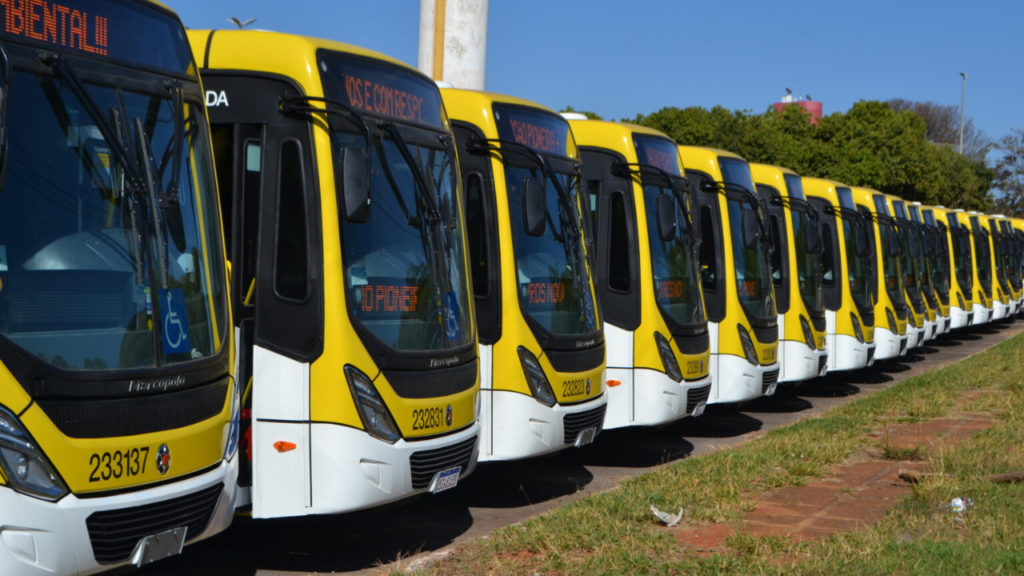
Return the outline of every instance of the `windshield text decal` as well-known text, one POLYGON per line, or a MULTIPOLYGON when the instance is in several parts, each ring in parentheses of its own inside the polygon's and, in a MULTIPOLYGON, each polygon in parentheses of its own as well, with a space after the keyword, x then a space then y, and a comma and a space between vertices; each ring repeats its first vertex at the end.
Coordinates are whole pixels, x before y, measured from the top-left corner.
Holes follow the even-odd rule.
POLYGON ((104 56, 108 55, 108 18, 78 10, 43 0, 0 0, 0 7, 6 12, 3 20, 6 32, 57 45, 69 47, 104 56))
POLYGON ((360 287, 362 294, 361 310, 365 312, 411 312, 417 309, 419 286, 373 285, 364 285, 360 287))

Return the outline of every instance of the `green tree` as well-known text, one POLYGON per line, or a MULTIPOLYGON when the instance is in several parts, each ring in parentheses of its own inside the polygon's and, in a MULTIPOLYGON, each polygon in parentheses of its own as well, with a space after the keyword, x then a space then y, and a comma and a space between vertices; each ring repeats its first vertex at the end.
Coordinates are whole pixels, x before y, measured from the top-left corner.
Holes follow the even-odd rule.
POLYGON ((601 116, 594 112, 581 110, 577 110, 571 106, 566 106, 565 108, 559 111, 559 113, 575 113, 582 114, 589 119, 594 120, 604 120, 601 116))
POLYGON ((995 207, 1002 213, 1008 216, 1024 217, 1024 129, 1017 128, 1012 130, 1010 134, 1001 139, 996 145, 996 149, 1004 155, 997 162, 994 169, 995 175, 995 187, 1001 191, 995 202, 995 207))

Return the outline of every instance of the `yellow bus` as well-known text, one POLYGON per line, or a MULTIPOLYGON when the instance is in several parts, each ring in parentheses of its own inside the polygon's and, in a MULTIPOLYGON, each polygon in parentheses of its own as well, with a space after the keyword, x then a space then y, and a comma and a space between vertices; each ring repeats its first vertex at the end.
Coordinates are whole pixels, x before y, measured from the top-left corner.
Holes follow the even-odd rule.
POLYGON ((540 455, 590 443, 602 429, 608 397, 604 392, 605 344, 579 210, 581 191, 580 157, 568 122, 552 110, 522 99, 478 91, 445 89, 441 92, 452 122, 464 185, 471 267, 480 338, 481 378, 481 461, 510 460, 540 455))
POLYGON ((940 224, 935 218, 933 210, 919 202, 912 202, 908 207, 914 227, 918 234, 921 251, 919 258, 919 267, 925 274, 922 282, 927 305, 937 314, 933 337, 947 333, 951 330, 950 301, 950 276, 947 232, 944 225, 940 224))
POLYGON ((994 319, 995 307, 994 296, 994 264, 991 252, 991 245, 989 235, 982 223, 978 212, 972 211, 956 210, 958 221, 970 235, 970 239, 973 250, 975 298, 974 302, 975 306, 974 325, 986 324, 994 319))
POLYGON ((778 342, 779 336, 777 315, 769 261, 770 243, 763 213, 747 161, 734 153, 710 148, 679 146, 686 174, 695 197, 697 229, 700 239, 700 274, 710 333, 712 390, 709 403, 740 402, 774 394, 779 378, 778 342))
POLYGON ((477 458, 479 367, 454 140, 438 88, 432 80, 394 59, 349 44, 256 30, 189 31, 205 83, 232 276, 232 303, 239 354, 235 377, 243 385, 244 463, 239 480, 239 500, 258 518, 337 513, 381 505, 416 494, 450 489, 474 469, 477 458))
POLYGON ((1002 237, 1007 280, 1011 291, 1011 314, 1015 315, 1021 312, 1024 296, 1024 285, 1022 285, 1021 254, 1021 245, 1022 235, 1015 227, 1015 219, 999 215, 999 225, 1002 237))
POLYGON ((767 211, 768 231, 773 247, 770 262, 778 315, 781 371, 779 382, 798 382, 824 375, 827 370, 828 350, 825 345, 826 323, 820 256, 822 250, 818 210, 811 206, 805 198, 801 177, 791 170, 782 167, 751 163, 751 169, 757 190, 764 201, 767 211))
POLYGON ((951 329, 958 329, 973 325, 976 311, 981 305, 975 306, 976 274, 974 268, 974 252, 971 232, 966 225, 966 218, 961 222, 962 211, 943 207, 933 207, 938 222, 946 224, 948 236, 951 271, 951 292, 956 298, 951 297, 950 305, 951 329))
POLYGON ((593 239, 593 256, 608 345, 609 408, 605 428, 639 425, 659 425, 690 415, 701 415, 711 392, 710 341, 699 277, 696 233, 691 219, 692 195, 682 173, 677 144, 662 133, 642 126, 574 117, 570 122, 582 155, 585 186, 584 216, 593 239))
POLYGON ((992 319, 1002 319, 1016 314, 1016 299, 1010 281, 1007 258, 1008 238, 1004 236, 1000 223, 1005 221, 1005 217, 1001 215, 986 215, 978 217, 989 236, 995 275, 994 276, 995 292, 993 299, 994 310, 992 319))
POLYGON ((919 235, 912 221, 905 201, 893 195, 884 195, 889 212, 896 221, 902 249, 901 268, 903 273, 905 290, 909 313, 908 320, 911 326, 908 330, 909 349, 920 346, 926 341, 934 337, 934 331, 937 318, 936 308, 930 305, 925 293, 928 288, 925 262, 919 235))
POLYGON ((877 265, 872 223, 856 208, 850 188, 832 180, 803 177, 802 182, 808 202, 817 210, 820 219, 822 286, 826 317, 826 349, 829 350, 827 372, 855 370, 873 365, 875 352, 875 314, 877 265))
POLYGON ((0 32, 0 110, 2 158, 0 200, 0 565, 0 574, 90 574, 129 565, 139 566, 181 552, 182 547, 224 530, 232 520, 237 470, 238 393, 230 372, 233 356, 223 242, 203 92, 183 27, 176 14, 155 2, 70 1, 0 2, 5 17, 0 32))
POLYGON ((1016 291, 1018 302, 1018 313, 1024 312, 1024 219, 1018 218, 1008 218, 1008 230, 1013 239, 1012 246, 1011 270, 1015 270, 1016 285, 1016 291))
POLYGON ((896 221, 892 217, 884 195, 875 190, 851 186, 852 197, 857 210, 867 219, 871 221, 873 248, 876 252, 876 261, 880 262, 874 290, 876 326, 875 336, 877 361, 905 355, 910 346, 908 324, 909 308, 907 304, 901 258, 902 248, 896 221))

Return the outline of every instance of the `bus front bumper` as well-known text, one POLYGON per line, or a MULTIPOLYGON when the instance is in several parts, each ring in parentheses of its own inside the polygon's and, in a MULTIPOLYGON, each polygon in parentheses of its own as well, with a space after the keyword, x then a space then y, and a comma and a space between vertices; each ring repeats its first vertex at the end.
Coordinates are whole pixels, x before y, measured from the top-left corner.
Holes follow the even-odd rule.
POLYGON ((971 324, 973 326, 988 323, 991 319, 992 313, 992 309, 975 303, 973 306, 973 314, 974 312, 973 320, 971 324))
POLYGON ((960 329, 969 326, 972 320, 967 311, 957 306, 950 305, 950 315, 949 322, 950 330, 960 329))
POLYGON ((993 299, 993 305, 991 321, 1000 320, 1007 317, 1009 314, 1009 306, 997 299, 993 299))
POLYGON ((480 461, 518 460, 557 452, 592 440, 602 431, 610 396, 607 392, 589 401, 565 406, 559 404, 549 407, 524 394, 502 390, 482 390, 482 414, 491 415, 491 421, 481 420, 483 427, 489 427, 490 439, 485 437, 480 452, 480 461), (589 428, 595 428, 593 436, 587 437, 589 428))
POLYGON ((835 372, 861 369, 872 364, 874 360, 875 344, 858 341, 854 336, 842 334, 827 334, 826 338, 828 355, 827 372, 835 372))
POLYGON ((824 375, 828 368, 829 357, 827 345, 823 350, 813 349, 803 342, 788 340, 779 342, 781 363, 779 382, 798 382, 803 381, 824 375))
POLYGON ((738 356, 719 354, 712 354, 712 364, 713 370, 717 363, 717 373, 712 373, 712 392, 708 403, 731 403, 748 401, 764 395, 773 389, 777 383, 780 367, 778 362, 768 365, 752 365, 744 358, 738 356))
POLYGON ((657 426, 675 421, 693 414, 699 402, 709 403, 712 379, 710 373, 703 378, 691 381, 676 382, 662 372, 650 369, 634 369, 608 368, 608 379, 617 380, 623 384, 608 388, 608 407, 604 422, 604 429, 611 429, 632 426, 657 426))
MULTIPOLYGON (((876 352, 875 356, 876 360, 885 360, 904 355, 909 347, 909 340, 907 335, 900 336, 885 328, 876 326, 874 336, 875 336, 876 352)), ((910 329, 908 326, 908 333, 910 329)))
MULTIPOLYGON (((94 514, 148 506, 158 507, 163 502, 221 488, 216 496, 210 496, 213 502, 208 522, 202 532, 196 535, 186 533, 187 544, 192 544, 225 530, 231 524, 235 507, 235 489, 240 453, 229 462, 222 462, 213 469, 203 474, 157 487, 113 495, 82 498, 71 493, 55 503, 26 496, 6 487, 0 488, 0 574, 14 576, 31 575, 63 576, 92 574, 130 565, 135 552, 127 552, 121 561, 106 559, 102 565, 96 559, 86 521, 94 514)), ((118 542, 126 542, 135 548, 144 537, 179 527, 167 526, 143 534, 127 536, 134 529, 130 521, 124 521, 124 527, 114 527, 121 535, 116 537, 118 542)), ((119 548, 109 535, 97 533, 102 549, 119 548)), ((115 551, 112 556, 122 556, 115 551)))
POLYGON ((906 338, 906 346, 902 348, 899 355, 902 356, 906 355, 907 351, 917 347, 923 345, 925 332, 923 328, 917 328, 909 325, 908 322, 906 338))

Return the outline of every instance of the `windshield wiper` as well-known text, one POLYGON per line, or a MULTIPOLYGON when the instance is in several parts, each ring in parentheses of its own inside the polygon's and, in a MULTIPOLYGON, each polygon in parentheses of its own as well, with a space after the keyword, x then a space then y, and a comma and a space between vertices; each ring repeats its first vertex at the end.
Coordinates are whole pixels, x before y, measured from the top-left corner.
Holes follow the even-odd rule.
MULTIPOLYGON (((140 158, 139 159, 145 180, 146 189, 150 202, 151 217, 156 229, 161 230, 162 219, 160 213, 161 206, 158 197, 157 184, 153 173, 149 145, 141 118, 135 118, 135 125, 140 158)), ((168 288, 168 266, 163 235, 158 233, 156 240, 158 269, 160 273, 161 287, 165 289, 168 288)))
MULTIPOLYGON (((182 83, 177 80, 166 80, 165 85, 173 99, 173 119, 174 125, 172 138, 167 147, 172 155, 171 179, 166 190, 159 192, 160 207, 165 209, 179 202, 181 168, 183 149, 183 143, 185 135, 184 116, 184 100, 182 83)), ((164 166, 161 166, 160 173, 162 175, 164 166)))
POLYGON ((372 148, 372 135, 369 123, 364 115, 357 109, 342 101, 322 97, 304 96, 288 96, 281 98, 280 108, 283 113, 319 113, 338 116, 346 119, 357 127, 364 137, 367 149, 372 148), (324 104, 325 108, 312 107, 309 102, 320 102, 324 104))
POLYGON ((427 220, 441 220, 441 214, 431 180, 426 178, 421 165, 412 153, 397 127, 394 123, 387 121, 382 121, 378 123, 383 133, 388 134, 396 144, 399 152, 409 167, 422 199, 427 209, 427 220))
POLYGON ((689 181, 682 177, 676 177, 655 166, 642 163, 629 163, 615 162, 611 167, 612 174, 619 177, 628 178, 634 175, 652 174, 662 179, 667 185, 682 208, 685 218, 690 225, 689 230, 691 238, 696 238, 696 232, 692 227, 693 218, 684 194, 688 192, 692 193, 689 181))

